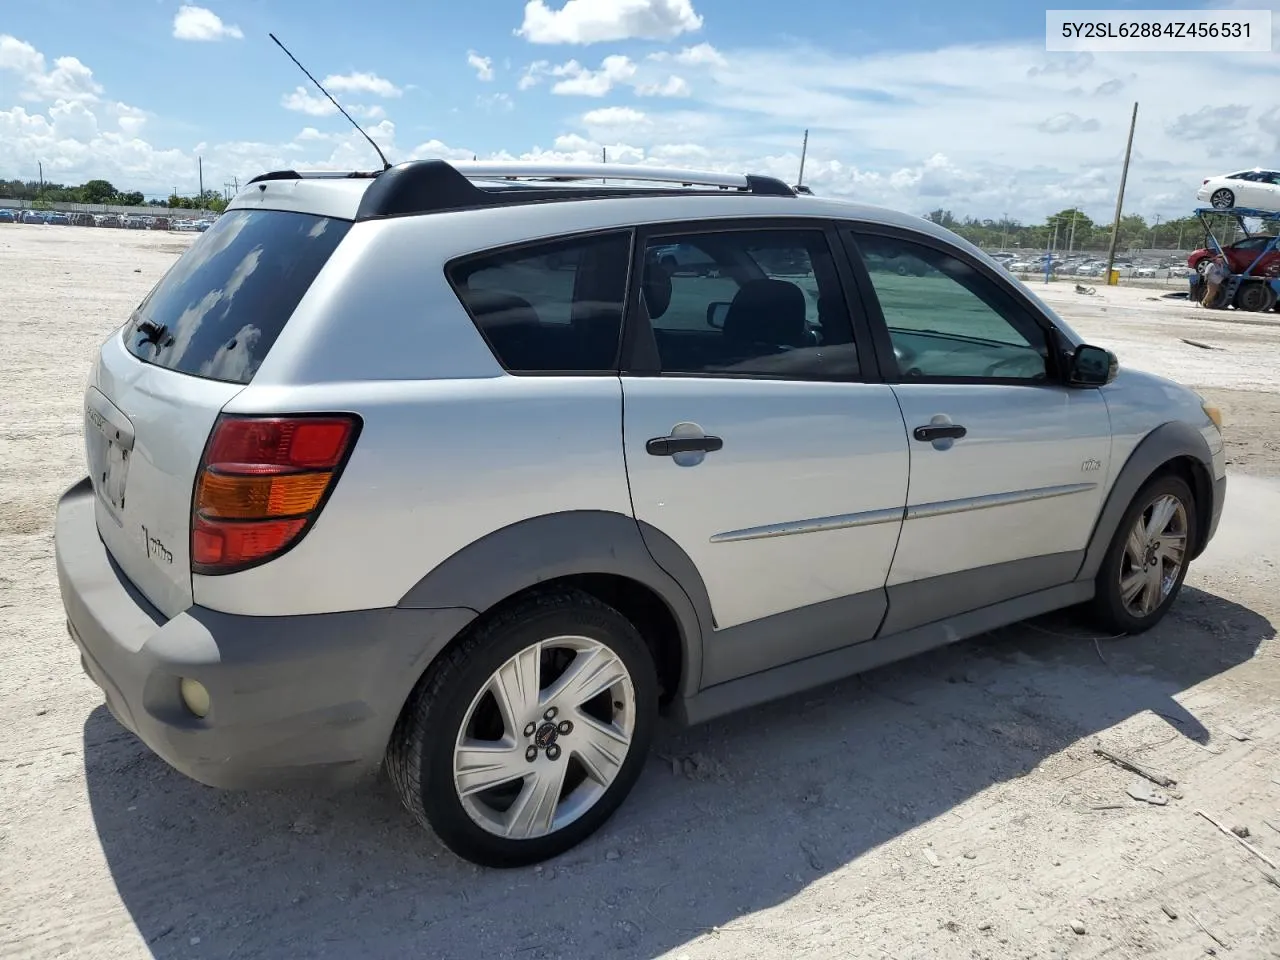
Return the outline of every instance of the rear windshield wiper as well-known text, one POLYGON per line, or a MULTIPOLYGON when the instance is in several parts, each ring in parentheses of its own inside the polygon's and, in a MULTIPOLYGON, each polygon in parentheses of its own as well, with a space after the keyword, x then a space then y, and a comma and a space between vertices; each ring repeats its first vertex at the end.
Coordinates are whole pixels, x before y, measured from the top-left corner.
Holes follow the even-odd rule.
POLYGON ((168 331, 167 325, 149 320, 143 320, 135 325, 134 332, 142 335, 144 343, 149 343, 160 346, 168 331))

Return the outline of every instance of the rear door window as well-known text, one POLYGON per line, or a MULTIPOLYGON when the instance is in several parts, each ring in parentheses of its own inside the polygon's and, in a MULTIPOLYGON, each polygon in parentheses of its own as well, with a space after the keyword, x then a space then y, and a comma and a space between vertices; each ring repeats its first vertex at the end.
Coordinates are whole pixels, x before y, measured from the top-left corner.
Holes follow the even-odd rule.
POLYGON ((261 210, 233 210, 223 214, 182 256, 138 307, 125 336, 130 352, 149 363, 186 374, 223 381, 248 384, 305 293, 351 226, 349 221, 292 212, 261 210))

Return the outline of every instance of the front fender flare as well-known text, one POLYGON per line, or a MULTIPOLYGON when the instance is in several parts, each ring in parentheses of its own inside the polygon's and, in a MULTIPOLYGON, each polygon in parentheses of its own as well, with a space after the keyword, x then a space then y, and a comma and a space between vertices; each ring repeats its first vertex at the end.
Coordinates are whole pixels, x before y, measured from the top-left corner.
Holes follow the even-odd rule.
MULTIPOLYGON (((1177 458, 1188 458, 1198 465, 1203 475, 1193 488, 1198 497, 1213 496, 1212 454, 1206 441, 1199 431, 1185 422, 1171 421, 1155 428, 1140 441, 1118 473, 1096 522, 1076 579, 1081 582, 1096 577, 1115 532, 1125 512, 1142 486, 1165 464, 1177 458)), ((1203 522, 1198 527, 1200 537, 1191 554, 1193 560, 1206 541, 1208 531, 1203 522)), ((1197 503, 1197 519, 1206 518, 1205 507, 1212 507, 1211 503, 1197 503)))

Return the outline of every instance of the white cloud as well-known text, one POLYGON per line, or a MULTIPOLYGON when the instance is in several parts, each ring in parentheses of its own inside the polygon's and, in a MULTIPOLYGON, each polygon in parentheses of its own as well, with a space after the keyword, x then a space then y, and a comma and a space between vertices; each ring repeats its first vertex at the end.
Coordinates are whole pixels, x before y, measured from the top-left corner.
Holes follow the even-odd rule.
POLYGON ((529 65, 518 83, 518 89, 526 90, 539 84, 546 77, 559 78, 550 87, 553 94, 599 97, 604 96, 617 85, 632 81, 637 75, 637 65, 624 55, 612 55, 604 58, 598 70, 591 70, 574 59, 559 65, 553 65, 546 61, 537 61, 529 65))
POLYGON ((503 92, 476 97, 476 103, 483 109, 490 112, 497 111, 510 111, 514 109, 514 103, 509 95, 503 92))
POLYGON ((538 44, 582 44, 629 39, 668 41, 684 33, 698 31, 703 23, 702 17, 696 13, 690 0, 567 0, 563 7, 553 11, 543 0, 530 0, 525 6, 522 26, 514 32, 530 42, 538 44))
POLYGON ((492 58, 480 56, 476 51, 472 50, 467 53, 467 62, 469 66, 477 72, 477 78, 482 81, 492 81, 494 78, 493 63, 492 58))
POLYGON ((355 104, 355 105, 346 106, 347 111, 353 116, 363 119, 370 120, 378 120, 385 119, 387 115, 385 108, 378 104, 368 105, 355 104))
POLYGON ((689 83, 681 77, 674 75, 670 75, 662 83, 645 83, 636 85, 636 93, 641 96, 676 97, 685 97, 690 96, 692 92, 689 83))
POLYGON ((146 112, 138 108, 119 102, 107 104, 103 112, 116 123, 122 132, 132 137, 140 134, 148 119, 146 112))
POLYGON ((522 92, 538 85, 546 78, 558 78, 551 86, 552 94, 602 97, 619 86, 631 86, 638 96, 671 97, 688 97, 693 93, 689 83, 682 77, 668 74, 646 62, 638 64, 625 55, 610 55, 603 59, 598 69, 590 69, 574 58, 557 66, 546 60, 539 60, 528 64, 517 85, 522 92))
POLYGON ((173 19, 172 35, 180 40, 213 42, 228 39, 243 39, 243 33, 238 26, 225 24, 219 16, 206 8, 190 5, 182 5, 173 19))
POLYGON ((673 61, 684 66, 725 66, 727 62, 723 55, 709 43, 704 42, 693 46, 684 48, 674 54, 668 51, 658 51, 649 55, 649 59, 660 62, 667 61, 673 61))
POLYGON ((358 92, 386 98, 400 97, 404 91, 388 80, 370 72, 354 72, 346 75, 330 75, 324 78, 323 86, 332 92, 358 92))
POLYGON ((0 68, 16 72, 23 76, 43 74, 45 66, 44 57, 32 45, 7 34, 0 34, 0 68))
POLYGON ((58 140, 92 140, 98 135, 98 124, 96 116, 80 101, 69 101, 59 100, 49 110, 53 134, 58 140))
POLYGON ((56 59, 52 70, 46 70, 45 57, 30 44, 7 34, 0 34, 0 70, 16 73, 19 78, 22 98, 31 102, 72 101, 95 101, 104 89, 93 78, 92 71, 74 56, 63 56, 56 59))
POLYGON ((642 112, 626 106, 610 106, 589 111, 582 116, 583 123, 592 126, 637 126, 647 124, 650 119, 642 112))
POLYGON ((528 65, 517 84, 519 90, 524 91, 538 85, 550 70, 551 66, 550 62, 545 60, 539 60, 528 65))
POLYGON ((283 95, 281 105, 290 110, 313 116, 325 116, 338 113, 336 107, 326 98, 319 94, 312 94, 304 86, 298 86, 290 93, 283 95))

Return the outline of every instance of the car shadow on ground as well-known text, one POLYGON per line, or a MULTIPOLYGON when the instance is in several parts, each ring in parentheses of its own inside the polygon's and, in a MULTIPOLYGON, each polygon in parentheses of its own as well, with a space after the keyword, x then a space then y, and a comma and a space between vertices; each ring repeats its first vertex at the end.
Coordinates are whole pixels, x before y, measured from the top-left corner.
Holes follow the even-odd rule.
POLYGON ((1264 617, 1220 597, 1188 587, 1162 625, 1143 637, 1097 641, 1065 614, 1035 620, 690 730, 664 730, 636 791, 610 823, 586 844, 539 868, 489 872, 459 861, 413 825, 382 780, 339 794, 225 792, 203 787, 169 769, 99 707, 84 726, 87 785, 99 838, 121 898, 155 958, 248 956, 529 958, 566 956, 652 957, 753 912, 775 906, 863 854, 1000 782, 1027 775, 1047 757, 1145 710, 1160 715, 1175 733, 1205 744, 1210 734, 1173 696, 1248 660, 1274 630, 1264 617))

